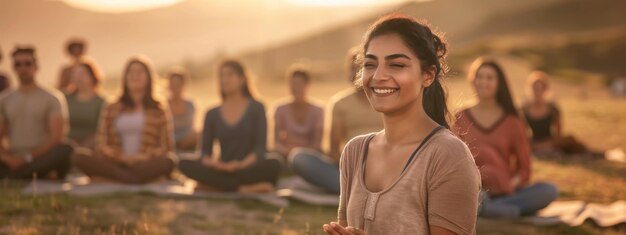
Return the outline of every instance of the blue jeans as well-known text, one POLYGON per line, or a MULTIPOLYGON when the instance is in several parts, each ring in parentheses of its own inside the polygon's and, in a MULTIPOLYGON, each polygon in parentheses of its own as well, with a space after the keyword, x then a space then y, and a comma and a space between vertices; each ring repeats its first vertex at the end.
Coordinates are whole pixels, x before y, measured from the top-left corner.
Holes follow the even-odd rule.
POLYGON ((338 166, 325 159, 324 161, 325 156, 321 153, 317 151, 308 149, 294 149, 290 154, 290 164, 295 173, 301 176, 306 181, 331 193, 340 194, 339 171, 338 166))
POLYGON ((493 198, 488 197, 485 192, 481 192, 481 195, 485 196, 481 204, 479 211, 479 215, 483 217, 504 218, 513 218, 535 214, 538 211, 546 207, 552 202, 558 198, 559 193, 557 187, 551 183, 539 182, 519 189, 510 195, 493 198))

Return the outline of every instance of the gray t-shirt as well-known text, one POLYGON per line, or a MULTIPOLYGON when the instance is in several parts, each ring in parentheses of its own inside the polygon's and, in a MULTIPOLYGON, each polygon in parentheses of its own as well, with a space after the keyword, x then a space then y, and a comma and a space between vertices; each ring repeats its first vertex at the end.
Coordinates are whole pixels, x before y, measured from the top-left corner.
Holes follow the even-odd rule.
POLYGON ((58 92, 39 88, 27 93, 17 90, 9 91, 0 98, 0 121, 4 121, 8 138, 8 144, 7 149, 14 153, 21 154, 33 151, 44 143, 51 136, 49 124, 50 119, 62 116, 65 120, 67 116, 66 102, 64 96, 58 92))

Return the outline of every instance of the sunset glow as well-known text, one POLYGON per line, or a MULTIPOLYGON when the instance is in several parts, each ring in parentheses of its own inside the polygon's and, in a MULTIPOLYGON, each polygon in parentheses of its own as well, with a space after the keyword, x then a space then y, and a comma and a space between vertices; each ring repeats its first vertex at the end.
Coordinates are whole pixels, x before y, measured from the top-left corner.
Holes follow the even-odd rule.
POLYGON ((87 10, 100 12, 111 13, 122 13, 140 11, 170 6, 177 3, 181 2, 183 0, 91 0, 87 1, 83 0, 61 0, 64 2, 73 7, 79 8, 87 10))

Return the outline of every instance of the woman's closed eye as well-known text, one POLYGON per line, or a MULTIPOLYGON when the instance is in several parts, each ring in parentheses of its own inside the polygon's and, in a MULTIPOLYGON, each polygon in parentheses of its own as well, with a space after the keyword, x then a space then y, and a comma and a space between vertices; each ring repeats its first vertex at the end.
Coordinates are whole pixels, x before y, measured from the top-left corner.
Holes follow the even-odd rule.
POLYGON ((390 67, 400 69, 406 67, 406 65, 405 64, 397 63, 392 63, 391 62, 390 67))
POLYGON ((364 64, 364 68, 367 69, 375 69, 377 66, 377 64, 372 62, 367 62, 364 64))

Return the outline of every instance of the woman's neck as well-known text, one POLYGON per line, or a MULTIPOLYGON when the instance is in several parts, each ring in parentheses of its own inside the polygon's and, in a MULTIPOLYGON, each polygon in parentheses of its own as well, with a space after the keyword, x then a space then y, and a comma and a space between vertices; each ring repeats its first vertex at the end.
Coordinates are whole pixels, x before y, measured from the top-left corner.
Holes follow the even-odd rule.
POLYGON ((238 92, 239 93, 234 93, 227 96, 224 101, 225 104, 233 104, 244 103, 248 101, 248 97, 244 96, 242 93, 238 92))
POLYGON ((293 99, 292 104, 294 107, 299 108, 303 108, 308 107, 308 103, 309 104, 306 98, 302 98, 304 99, 293 99))
POLYGON ((95 90, 92 88, 88 88, 90 89, 77 89, 76 92, 76 97, 80 100, 87 100, 91 98, 95 95, 95 90))
POLYGON ((140 110, 144 108, 144 101, 143 101, 145 93, 144 91, 131 91, 131 100, 132 98, 134 105, 135 103, 135 110, 140 110))
POLYGON ((482 110, 486 110, 501 109, 500 105, 498 103, 495 98, 482 98, 484 99, 479 99, 479 100, 475 107, 478 109, 482 110))
POLYGON ((183 95, 181 94, 172 94, 170 98, 170 101, 177 102, 183 101, 184 99, 183 100, 183 95))
POLYGON ((385 144, 387 145, 394 146, 408 144, 412 144, 423 139, 432 129, 439 125, 429 117, 422 108, 421 101, 417 101, 403 109, 391 114, 383 114, 383 120, 385 131, 385 144))

